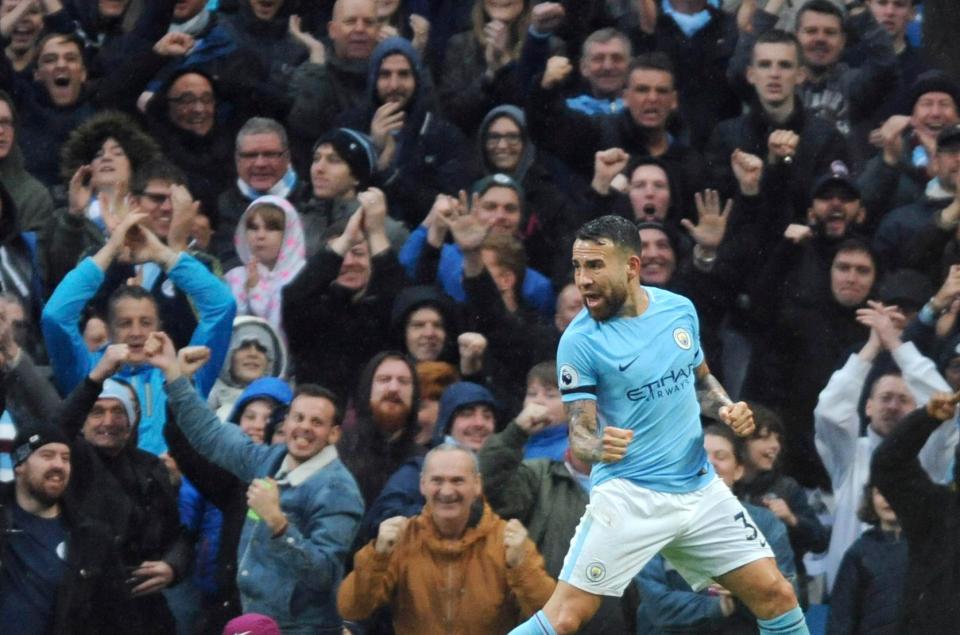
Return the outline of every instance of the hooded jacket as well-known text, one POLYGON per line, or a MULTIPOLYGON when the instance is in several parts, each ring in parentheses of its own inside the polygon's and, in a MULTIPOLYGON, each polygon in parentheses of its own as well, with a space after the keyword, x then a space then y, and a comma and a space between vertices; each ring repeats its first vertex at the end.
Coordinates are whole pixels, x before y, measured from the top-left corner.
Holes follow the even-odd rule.
POLYGON ((264 81, 257 85, 257 90, 284 112, 289 106, 287 95, 287 87, 295 70, 308 56, 307 50, 290 35, 288 23, 289 15, 280 10, 271 20, 262 20, 256 17, 249 2, 242 2, 237 13, 226 17, 222 21, 222 25, 238 48, 255 54, 266 73, 264 81))
POLYGON ((542 607, 553 592, 556 583, 544 570, 543 559, 530 539, 525 539, 523 559, 516 568, 506 565, 504 538, 505 522, 484 503, 482 515, 477 522, 469 525, 460 540, 445 540, 440 536, 432 520, 430 505, 412 519, 392 553, 385 556, 377 553, 372 541, 354 557, 354 570, 345 579, 338 592, 337 605, 342 616, 349 620, 364 620, 381 606, 390 605, 397 635, 418 635, 424 633, 446 633, 460 635, 475 635, 507 632, 542 607))
POLYGON ((287 347, 275 328, 264 319, 252 316, 235 317, 228 350, 216 381, 208 396, 208 405, 217 412, 219 417, 236 423, 233 418, 226 416, 234 410, 236 401, 248 385, 241 384, 232 376, 231 369, 233 355, 246 342, 254 341, 265 350, 268 361, 266 372, 267 377, 281 378, 286 376, 288 363, 287 347))
POLYGON ((405 336, 408 319, 411 314, 418 309, 428 307, 437 310, 441 316, 445 333, 445 340, 439 356, 441 361, 455 362, 457 358, 454 345, 460 332, 460 320, 454 308, 444 294, 434 287, 427 285, 419 285, 405 288, 398 293, 393 304, 390 315, 390 336, 394 346, 408 354, 405 336))
MULTIPOLYGON (((25 231, 40 231, 52 220, 54 211, 53 200, 48 190, 24 168, 24 156, 15 140, 4 159, 0 160, 0 182, 8 191, 15 206, 18 225, 25 231)), ((16 107, 9 95, 0 91, 0 99, 9 106, 15 127, 18 122, 16 107)))
POLYGON ((485 175, 490 175, 501 171, 488 160, 485 144, 486 133, 494 121, 502 117, 507 117, 515 123, 521 132, 523 147, 518 165, 508 174, 523 187, 522 216, 519 231, 527 256, 529 267, 555 280, 565 278, 569 262, 569 250, 568 237, 574 234, 577 228, 595 215, 592 207, 572 198, 565 189, 558 186, 558 181, 547 162, 541 161, 537 149, 529 135, 525 113, 514 105, 502 105, 491 109, 484 118, 478 130, 477 141, 485 175))
POLYGON ((417 415, 419 410, 419 388, 416 381, 416 371, 413 362, 403 354, 395 351, 384 351, 375 356, 365 365, 359 380, 354 403, 357 414, 355 424, 345 428, 338 444, 341 459, 356 479, 365 502, 368 507, 380 493, 389 477, 409 458, 423 453, 423 448, 416 444, 415 437, 418 431, 417 415), (397 359, 406 363, 414 380, 411 406, 400 434, 396 439, 390 440, 379 430, 374 420, 370 402, 374 374, 386 359, 397 359))
POLYGON ((342 123, 347 127, 368 132, 375 112, 383 103, 377 94, 377 78, 384 58, 398 53, 409 60, 415 80, 414 91, 404 109, 405 115, 403 127, 395 137, 397 148, 392 162, 379 176, 390 204, 390 215, 405 221, 410 226, 419 224, 431 207, 438 193, 466 189, 476 176, 478 171, 472 159, 468 141, 456 127, 431 110, 424 85, 425 78, 418 54, 409 41, 403 38, 394 37, 381 41, 372 54, 367 74, 366 105, 345 113, 342 123))
POLYGON ((262 196, 251 202, 239 220, 234 233, 234 246, 242 264, 228 271, 225 277, 237 302, 239 315, 253 315, 267 320, 272 327, 278 331, 282 339, 286 339, 282 329, 281 320, 282 288, 296 276, 305 264, 305 244, 303 228, 297 210, 286 199, 276 196, 262 196), (261 262, 257 263, 259 282, 250 290, 247 285, 248 276, 247 267, 253 257, 247 235, 246 223, 252 212, 261 205, 270 205, 282 209, 285 219, 283 236, 277 261, 272 268, 261 262))
POLYGON ((471 382, 461 381, 448 386, 444 391, 440 400, 438 413, 432 441, 432 445, 436 446, 446 442, 459 445, 450 436, 453 421, 457 412, 469 406, 480 404, 488 405, 497 415, 500 408, 499 404, 490 391, 484 386, 471 382))

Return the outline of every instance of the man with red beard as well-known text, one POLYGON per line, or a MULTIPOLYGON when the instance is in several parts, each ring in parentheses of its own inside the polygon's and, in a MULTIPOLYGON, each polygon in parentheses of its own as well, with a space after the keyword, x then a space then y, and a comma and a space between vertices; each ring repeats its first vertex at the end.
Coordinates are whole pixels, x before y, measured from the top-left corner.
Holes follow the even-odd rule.
POLYGON ((357 481, 368 509, 380 493, 390 476, 408 459, 423 454, 423 448, 417 444, 415 438, 418 431, 419 390, 414 362, 398 351, 385 351, 374 356, 364 368, 357 388, 354 406, 357 412, 356 422, 345 429, 338 446, 342 459, 357 481))
POLYGON ((71 449, 66 435, 52 425, 23 426, 14 442, 15 482, 0 485, 0 623, 24 633, 125 633, 135 631, 136 617, 126 614, 120 602, 128 595, 123 582, 125 577, 118 553, 105 529, 79 514, 64 498, 71 475, 71 449))

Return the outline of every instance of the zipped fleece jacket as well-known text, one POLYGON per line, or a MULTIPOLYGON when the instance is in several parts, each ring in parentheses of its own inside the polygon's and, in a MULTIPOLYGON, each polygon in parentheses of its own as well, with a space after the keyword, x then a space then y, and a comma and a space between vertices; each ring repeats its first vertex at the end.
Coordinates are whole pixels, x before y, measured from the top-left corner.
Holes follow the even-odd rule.
POLYGON ((542 557, 528 537, 525 542, 525 556, 516 568, 506 566, 504 535, 506 523, 485 504, 482 515, 475 526, 468 526, 461 540, 444 540, 436 531, 429 502, 423 513, 412 518, 401 540, 389 555, 376 553, 374 540, 361 549, 354 558, 354 569, 344 581, 338 594, 337 605, 345 620, 364 620, 381 606, 390 603, 396 635, 420 635, 426 633, 444 633, 448 635, 481 635, 504 634, 542 607, 553 592, 556 583, 545 571, 542 557))

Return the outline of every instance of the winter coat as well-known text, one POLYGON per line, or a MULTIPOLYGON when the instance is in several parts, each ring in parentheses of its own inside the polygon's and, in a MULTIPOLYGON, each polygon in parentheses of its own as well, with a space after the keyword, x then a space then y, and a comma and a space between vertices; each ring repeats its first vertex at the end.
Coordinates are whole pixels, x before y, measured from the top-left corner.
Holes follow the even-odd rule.
POLYGON ((364 105, 344 114, 341 120, 341 125, 360 131, 368 132, 375 112, 382 103, 377 95, 377 77, 384 58, 394 54, 404 55, 410 62, 415 78, 416 88, 405 107, 404 125, 396 136, 396 152, 391 164, 377 174, 390 204, 390 214, 411 227, 419 224, 426 216, 438 193, 455 192, 467 188, 479 174, 468 142, 459 129, 430 109, 424 85, 425 79, 418 55, 410 42, 395 36, 380 43, 371 55, 367 78, 367 98, 364 105))
POLYGON ((265 319, 249 316, 235 318, 228 351, 218 377, 208 396, 208 405, 215 410, 220 418, 235 423, 239 422, 230 415, 235 408, 235 404, 245 391, 249 384, 242 384, 233 376, 231 371, 233 356, 244 342, 254 341, 265 350, 267 361, 266 377, 281 378, 288 376, 288 354, 287 347, 277 331, 265 319))
POLYGON ((870 467, 873 481, 896 513, 908 545, 907 571, 903 581, 902 612, 896 632, 912 635, 953 632, 960 621, 960 560, 958 556, 960 521, 956 484, 942 485, 930 477, 918 458, 934 436, 947 425, 955 427, 955 421, 941 422, 930 417, 924 409, 918 409, 903 419, 893 432, 876 450, 870 467))
POLYGON ((276 470, 287 465, 287 451, 284 445, 255 445, 237 426, 223 425, 202 401, 187 379, 181 377, 169 385, 171 411, 178 426, 197 451, 212 462, 231 472, 245 484, 259 478, 279 476, 280 506, 290 521, 282 534, 274 537, 267 523, 249 516, 245 519, 237 553, 238 584, 244 613, 256 612, 272 616, 286 633, 340 633, 341 621, 336 609, 334 594, 343 574, 345 560, 363 512, 363 503, 355 481, 337 457, 336 447, 328 446, 315 456, 281 475, 276 470))
MULTIPOLYGON (((51 635, 122 635, 137 629, 140 619, 124 601, 128 594, 128 588, 124 581, 127 576, 116 546, 106 528, 92 520, 81 515, 69 503, 63 503, 62 516, 68 534, 67 565, 64 577, 57 591, 51 635)), ((5 555, 12 522, 12 507, 15 503, 14 483, 1 483, 0 488, 0 555, 5 555)))
POLYGON ((484 503, 482 514, 476 522, 469 524, 461 540, 443 540, 432 521, 430 506, 410 521, 403 536, 390 555, 377 554, 372 542, 359 551, 354 558, 354 570, 345 579, 338 592, 337 606, 346 620, 364 620, 381 606, 390 605, 397 635, 412 635, 424 633, 455 633, 463 635, 505 633, 543 606, 553 591, 556 582, 544 571, 542 558, 529 538, 525 540, 523 561, 516 567, 507 567, 503 537, 506 523, 484 503))
POLYGON ((816 179, 831 172, 831 164, 835 161, 849 162, 846 140, 830 123, 804 108, 799 98, 795 98, 794 111, 786 121, 779 123, 769 119, 758 101, 754 99, 750 111, 733 119, 720 122, 714 130, 705 152, 708 174, 709 187, 719 189, 723 197, 733 197, 739 189, 730 164, 730 156, 737 149, 765 158, 768 153, 768 138, 773 131, 783 129, 791 130, 801 137, 791 165, 768 167, 764 175, 763 187, 782 187, 783 206, 779 211, 775 230, 784 230, 789 223, 806 224, 811 190, 816 179))
POLYGON ((866 531, 847 551, 840 565, 830 598, 830 611, 827 631, 828 635, 894 635, 901 632, 899 620, 908 564, 908 540, 899 536, 899 532, 887 531, 875 527, 866 531))
POLYGON ((385 348, 388 341, 389 315, 395 295, 404 284, 404 277, 393 250, 388 250, 371 258, 371 274, 366 288, 361 295, 335 284, 343 259, 327 247, 308 259, 306 265, 295 279, 283 288, 283 325, 289 341, 294 374, 299 383, 318 383, 333 391, 345 402, 356 388, 362 366, 372 356, 385 348))

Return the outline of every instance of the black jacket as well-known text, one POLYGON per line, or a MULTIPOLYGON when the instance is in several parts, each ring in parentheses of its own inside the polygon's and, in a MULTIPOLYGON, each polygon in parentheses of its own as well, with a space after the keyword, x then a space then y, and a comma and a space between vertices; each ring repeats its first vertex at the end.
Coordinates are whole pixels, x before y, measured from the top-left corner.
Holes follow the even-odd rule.
MULTIPOLYGON (((69 437, 75 437, 72 446, 72 471, 67 495, 85 515, 107 525, 125 567, 137 567, 144 561, 164 560, 173 570, 177 582, 188 572, 192 557, 189 542, 180 521, 177 494, 171 483, 168 470, 159 458, 135 447, 133 437, 120 455, 112 457, 102 453, 79 434, 88 413, 103 387, 86 377, 63 403, 58 423, 69 437)), ((172 617, 162 593, 155 593, 132 599, 128 604, 144 619, 142 633, 162 633, 173 626, 172 617)))
POLYGON ((372 257, 370 279, 364 293, 358 298, 354 292, 334 284, 344 259, 325 247, 309 259, 296 278, 283 288, 282 299, 283 326, 288 338, 294 373, 298 383, 318 383, 334 391, 345 403, 355 389, 362 365, 375 354, 385 348, 388 340, 389 318, 395 295, 404 284, 404 274, 392 249, 372 257))
POLYGON ((931 434, 942 423, 928 415, 924 409, 919 409, 906 416, 874 452, 871 464, 871 479, 896 512, 909 548, 907 572, 904 582, 903 610, 898 633, 923 635, 933 633, 954 633, 960 620, 960 506, 956 488, 934 483, 919 464, 918 453, 931 434))
MULTIPOLYGON (((129 593, 124 581, 126 577, 118 552, 106 528, 78 513, 74 506, 64 501, 61 512, 68 532, 67 566, 65 574, 57 593, 52 635, 120 635, 138 631, 139 617, 122 601, 129 593)), ((12 526, 12 511, 15 500, 14 483, 2 483, 0 487, 0 555, 5 553, 7 539, 12 526)), ((4 631, 15 632, 15 625, 4 625, 4 631)))
POLYGON ((768 152, 768 139, 773 130, 788 129, 799 135, 800 141, 792 163, 772 171, 767 169, 764 186, 786 188, 781 196, 785 204, 780 211, 781 222, 784 227, 791 222, 806 223, 806 213, 813 184, 818 177, 830 172, 831 163, 838 160, 849 162, 846 142, 833 125, 805 108, 797 97, 796 106, 790 117, 784 123, 775 123, 768 118, 759 103, 755 102, 750 112, 722 122, 716 127, 705 152, 709 187, 718 189, 725 198, 735 195, 737 184, 730 165, 730 156, 737 148, 766 160, 768 152))
MULTIPOLYGON (((614 147, 621 148, 633 157, 648 157, 648 131, 636 124, 627 109, 615 114, 590 116, 567 108, 562 87, 542 88, 537 77, 525 110, 529 134, 539 150, 552 153, 589 182, 592 178, 595 152, 614 147)), ((680 209, 694 209, 694 193, 701 190, 705 174, 705 166, 701 154, 678 141, 673 141, 663 155, 657 157, 668 173, 671 190, 671 202, 680 209)))
POLYGON ((893 532, 885 532, 875 526, 863 534, 847 551, 842 561, 831 592, 830 611, 827 633, 831 635, 894 635, 899 633, 899 617, 908 557, 907 541, 893 532))

